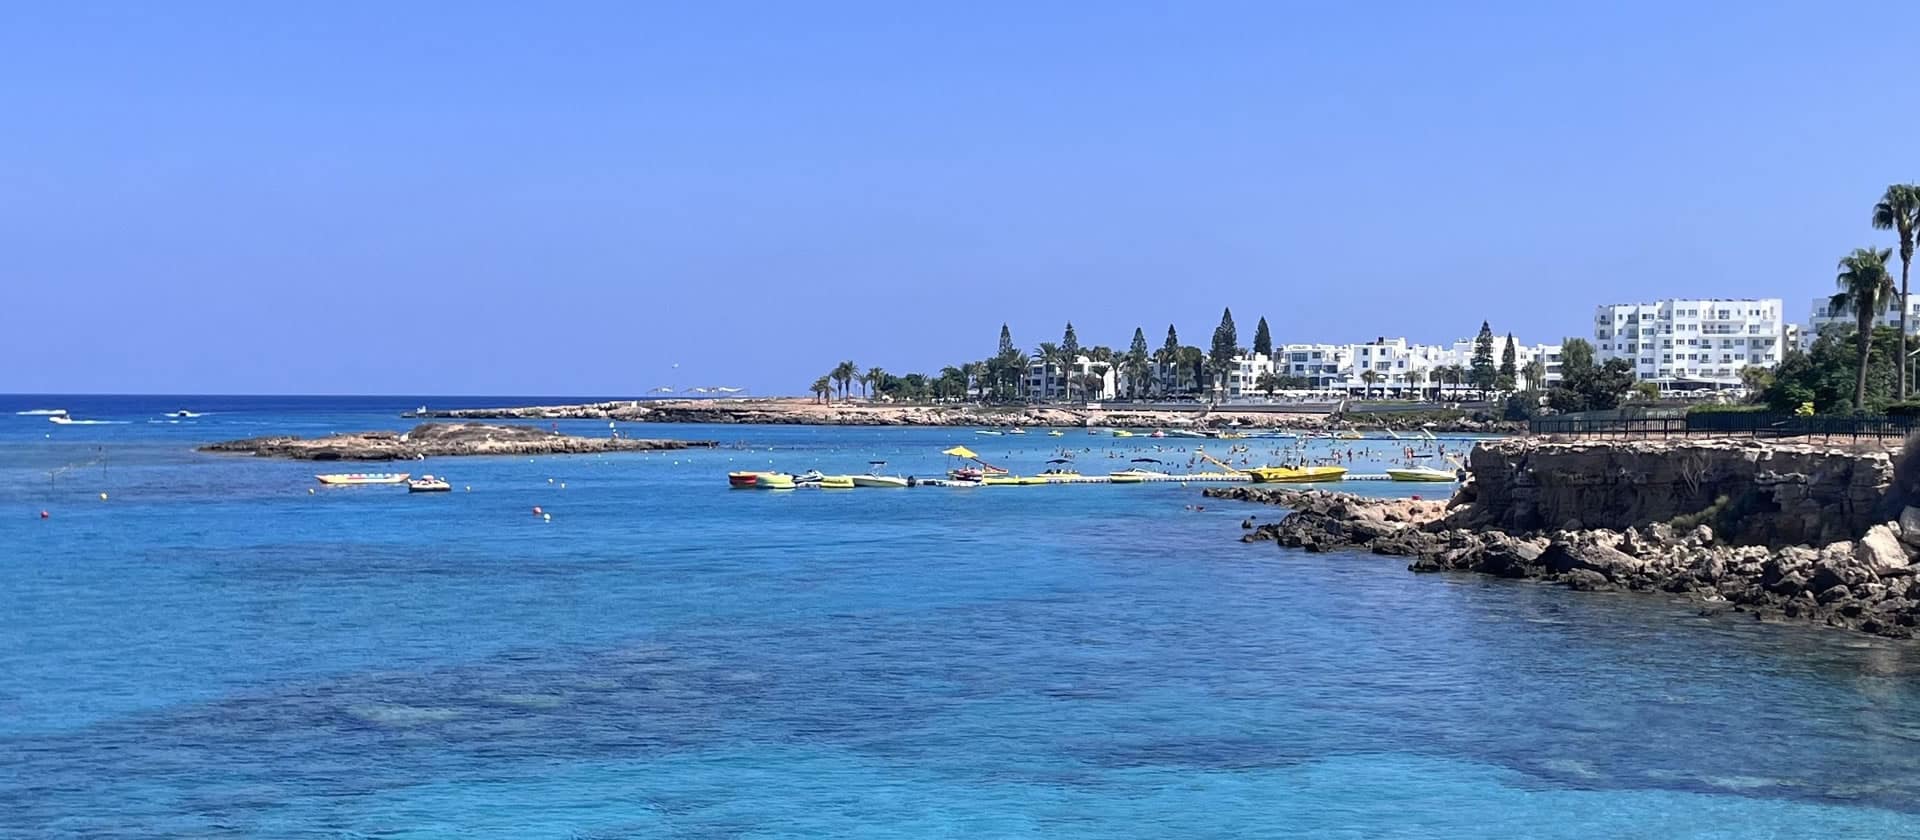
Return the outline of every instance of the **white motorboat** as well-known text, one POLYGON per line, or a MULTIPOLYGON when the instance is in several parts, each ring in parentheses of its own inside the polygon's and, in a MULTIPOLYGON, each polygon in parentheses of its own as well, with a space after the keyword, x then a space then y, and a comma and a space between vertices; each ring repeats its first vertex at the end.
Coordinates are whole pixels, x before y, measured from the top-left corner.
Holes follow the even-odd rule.
POLYGON ((871 461, 869 473, 852 475, 851 479, 855 487, 905 488, 909 486, 908 479, 902 476, 886 475, 880 474, 879 469, 885 465, 886 461, 871 461))

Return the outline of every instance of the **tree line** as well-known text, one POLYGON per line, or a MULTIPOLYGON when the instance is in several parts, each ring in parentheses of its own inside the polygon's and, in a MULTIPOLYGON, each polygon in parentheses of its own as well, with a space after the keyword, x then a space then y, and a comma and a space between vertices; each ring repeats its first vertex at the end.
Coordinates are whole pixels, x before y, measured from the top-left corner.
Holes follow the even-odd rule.
MULTIPOLYGON (((817 400, 850 399, 857 388, 862 397, 882 396, 904 401, 977 400, 988 402, 1025 402, 1036 398, 1029 375, 1031 363, 1040 362, 1047 374, 1041 385, 1056 388, 1063 399, 1195 397, 1210 389, 1223 393, 1239 359, 1253 353, 1278 363, 1270 328, 1264 316, 1257 321, 1251 348, 1242 346, 1230 307, 1225 309, 1205 348, 1183 343, 1175 325, 1170 324, 1158 348, 1151 347, 1143 328, 1137 327, 1125 351, 1104 345, 1082 346, 1072 322, 1067 323, 1059 341, 1040 342, 1031 353, 1016 346, 1008 326, 1001 325, 997 352, 987 358, 942 368, 938 373, 895 375, 877 366, 863 370, 852 361, 843 361, 814 381, 810 389, 817 400), (1118 373, 1118 394, 1107 394, 1107 374, 1118 373), (1088 360, 1084 370, 1077 364, 1082 355, 1088 360)), ((1496 361, 1496 339, 1489 324, 1483 321, 1470 363, 1391 373, 1368 368, 1358 374, 1369 397, 1376 385, 1410 387, 1423 397, 1430 382, 1436 396, 1469 388, 1484 400, 1499 392, 1513 392, 1522 374, 1533 389, 1546 379, 1546 366, 1538 358, 1518 367, 1516 341, 1510 332, 1496 361)), ((1250 389, 1271 396, 1283 390, 1303 390, 1315 387, 1314 379, 1267 368, 1250 383, 1250 389)))
POLYGON ((1806 351, 1789 347, 1777 369, 1769 373, 1755 372, 1756 400, 1782 411, 1811 410, 1826 414, 1879 413, 1895 408, 1910 409, 1913 342, 1908 322, 1909 274, 1920 226, 1920 184, 1892 184, 1871 208, 1870 227, 1894 233, 1895 247, 1858 247, 1838 261, 1835 279, 1836 292, 1828 300, 1831 311, 1849 313, 1854 319, 1853 329, 1843 334, 1832 332, 1818 336, 1806 351), (1898 328, 1875 328, 1874 322, 1892 305, 1898 304, 1898 328), (1897 288, 1889 265, 1897 248, 1901 265, 1897 288))

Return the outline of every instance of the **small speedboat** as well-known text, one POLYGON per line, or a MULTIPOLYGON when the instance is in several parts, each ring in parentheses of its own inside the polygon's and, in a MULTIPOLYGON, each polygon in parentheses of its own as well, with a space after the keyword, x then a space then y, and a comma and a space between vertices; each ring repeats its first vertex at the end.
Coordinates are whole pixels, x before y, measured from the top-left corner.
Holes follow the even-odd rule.
POLYGON ((885 465, 885 461, 873 461, 868 474, 851 476, 851 480, 854 486, 859 487, 903 488, 910 486, 906 477, 879 474, 879 469, 885 465))
POLYGON ((1256 483, 1304 483, 1341 480, 1348 470, 1344 467, 1326 466, 1273 467, 1269 466, 1250 469, 1246 471, 1256 483))
POLYGON ((168 413, 164 416, 171 418, 196 418, 203 415, 184 409, 168 413))
POLYGON ((1064 437, 1064 432, 1058 429, 1053 429, 1047 432, 1047 435, 1051 437, 1064 437))
POLYGON ((410 477, 410 473, 350 473, 348 474, 324 474, 316 475, 316 479, 323 485, 336 486, 379 485, 395 485, 407 482, 410 477))
POLYGON ((1157 429, 1148 435, 1150 438, 1157 439, 1163 439, 1167 437, 1166 431, 1157 429))
POLYGON ((72 418, 64 414, 50 415, 47 419, 52 423, 64 425, 71 424, 75 422, 72 418))
POLYGON ((1016 426, 1007 430, 1005 434, 1016 435, 1024 435, 1027 433, 1025 429, 1021 427, 1016 426))
POLYGON ((822 475, 815 481, 810 482, 810 485, 821 489, 854 489, 856 485, 851 475, 822 475))
POLYGON ((1345 440, 1360 440, 1365 439, 1365 435, 1361 432, 1348 430, 1340 432, 1336 435, 1336 439, 1345 440))
POLYGON ((756 487, 758 478, 763 475, 772 474, 765 471, 736 471, 728 473, 729 484, 732 489, 747 489, 756 487))
POLYGON ((1458 480, 1458 475, 1453 472, 1436 468, 1423 466, 1415 467, 1391 468, 1385 471, 1392 481, 1418 482, 1452 482, 1458 480))
POLYGON ((1127 481, 1140 481, 1150 478, 1167 478, 1170 474, 1136 467, 1109 472, 1109 478, 1116 482, 1127 481))
POLYGON ((1004 433, 998 430, 974 430, 975 435, 990 436, 1002 436, 1004 433))
POLYGON ((757 489, 770 490, 793 490, 797 487, 794 475, 784 473, 769 472, 757 474, 754 485, 757 489))
POLYGON ((1119 438, 1130 438, 1135 436, 1135 433, 1131 431, 1123 429, 1116 429, 1112 431, 1112 437, 1119 438))
POLYGON ((451 484, 444 479, 428 474, 416 479, 412 479, 406 482, 410 493, 434 492, 451 492, 451 484))

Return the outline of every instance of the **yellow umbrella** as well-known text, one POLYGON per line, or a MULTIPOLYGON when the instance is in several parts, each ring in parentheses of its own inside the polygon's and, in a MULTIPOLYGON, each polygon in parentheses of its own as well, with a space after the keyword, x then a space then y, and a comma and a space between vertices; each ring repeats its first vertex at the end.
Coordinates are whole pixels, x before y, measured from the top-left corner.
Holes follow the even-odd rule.
POLYGON ((969 449, 963 446, 958 446, 942 451, 944 455, 969 459, 978 459, 978 455, 969 449))

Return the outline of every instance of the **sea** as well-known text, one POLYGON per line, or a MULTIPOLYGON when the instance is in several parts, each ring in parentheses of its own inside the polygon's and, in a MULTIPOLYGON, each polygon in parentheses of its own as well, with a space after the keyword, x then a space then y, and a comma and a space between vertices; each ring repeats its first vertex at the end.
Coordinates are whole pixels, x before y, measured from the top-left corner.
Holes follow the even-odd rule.
MULTIPOLYGON (((556 397, 0 396, 0 837, 543 838, 1485 838, 1920 838, 1920 644, 1720 614, 1662 596, 1579 593, 1537 583, 1407 572, 1404 560, 1240 543, 1243 522, 1282 510, 1202 498, 1197 484, 775 492, 728 489, 728 470, 768 469, 939 475, 956 443, 1025 474, 1061 457, 1099 474, 1148 458, 1184 470, 1195 440, 976 434, 971 429, 556 423, 561 432, 718 440, 713 450, 554 457, 438 459, 381 467, 449 477, 454 493, 412 495, 397 487, 321 488, 313 474, 342 467, 194 452, 197 444, 246 436, 410 428, 406 409, 560 402, 556 397), (49 423, 52 408, 83 422, 49 423)), ((1377 472, 1404 444, 1353 440, 1355 473, 1377 472)), ((1345 489, 1377 494, 1446 493, 1444 487, 1351 481, 1345 489)), ((1283 442, 1250 440, 1244 458, 1266 461, 1283 442)))

